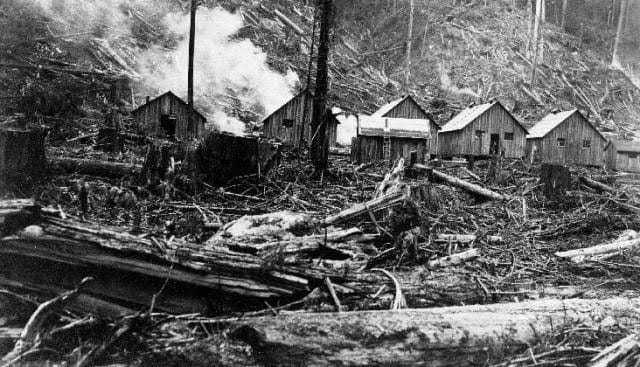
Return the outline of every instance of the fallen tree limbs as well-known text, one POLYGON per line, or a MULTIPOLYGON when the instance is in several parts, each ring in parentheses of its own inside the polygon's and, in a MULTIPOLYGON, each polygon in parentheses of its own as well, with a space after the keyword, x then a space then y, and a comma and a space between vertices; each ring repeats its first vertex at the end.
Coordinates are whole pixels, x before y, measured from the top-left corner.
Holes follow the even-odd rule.
POLYGON ((363 203, 358 203, 347 209, 340 212, 340 213, 326 217, 323 223, 324 226, 335 225, 349 220, 367 213, 389 208, 395 205, 402 203, 407 197, 407 192, 394 192, 376 198, 363 203))
POLYGON ((473 260, 479 257, 480 253, 478 249, 474 248, 469 250, 440 258, 429 261, 427 265, 429 268, 433 268, 444 267, 462 264, 462 263, 473 260))
POLYGON ((302 365, 419 365, 455 366, 480 364, 487 359, 487 351, 499 352, 510 347, 520 347, 524 348, 550 335, 563 327, 578 323, 588 327, 598 327, 605 318, 614 319, 623 327, 636 327, 640 325, 640 298, 614 298, 605 300, 541 300, 528 302, 472 306, 462 306, 426 309, 413 309, 397 311, 374 311, 331 313, 287 313, 279 316, 240 320, 232 324, 231 336, 249 343, 263 363, 287 366, 302 365))

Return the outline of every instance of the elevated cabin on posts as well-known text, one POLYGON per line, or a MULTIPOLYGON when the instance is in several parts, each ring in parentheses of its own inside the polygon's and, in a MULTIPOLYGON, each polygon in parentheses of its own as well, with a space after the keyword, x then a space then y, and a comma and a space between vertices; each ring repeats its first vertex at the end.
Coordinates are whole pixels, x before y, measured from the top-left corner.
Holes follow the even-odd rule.
POLYGON ((386 104, 381 107, 370 116, 375 117, 399 118, 408 119, 428 120, 430 124, 430 132, 431 136, 429 153, 435 156, 438 152, 438 146, 437 141, 439 126, 433 122, 431 117, 412 96, 407 95, 386 104))
POLYGON ((147 102, 131 112, 137 131, 142 135, 173 139, 180 141, 188 141, 203 138, 205 135, 205 128, 206 118, 173 93, 169 91, 151 100, 147 96, 147 102))
POLYGON ((551 113, 530 128, 526 143, 526 150, 529 157, 541 162, 593 166, 602 166, 604 162, 604 148, 607 141, 600 131, 581 113, 576 109, 568 111, 551 113))
POLYGON ((408 162, 411 157, 411 152, 416 150, 418 157, 418 163, 423 163, 429 156, 433 136, 431 134, 434 124, 431 120, 421 119, 392 118, 369 116, 357 116, 357 136, 352 139, 351 156, 352 161, 359 163, 384 160, 392 163, 402 157, 408 162))
POLYGON ((606 159, 606 167, 614 170, 630 172, 640 172, 640 141, 610 140, 606 145, 604 150, 606 159))
POLYGON ((493 101, 485 104, 470 107, 463 110, 451 120, 441 127, 438 138, 439 154, 444 157, 462 156, 467 157, 480 157, 499 154, 507 158, 522 158, 525 153, 525 139, 527 132, 526 128, 498 101, 493 101))
MULTIPOLYGON (((307 145, 310 144, 312 136, 311 125, 313 110, 313 93, 307 90, 303 90, 276 110, 262 120, 263 128, 263 135, 268 138, 274 138, 279 140, 285 145, 298 146, 303 135, 307 145)), ((327 134, 329 141, 329 146, 335 146, 337 139, 337 126, 339 122, 334 115, 328 110, 326 114, 328 119, 327 134)))

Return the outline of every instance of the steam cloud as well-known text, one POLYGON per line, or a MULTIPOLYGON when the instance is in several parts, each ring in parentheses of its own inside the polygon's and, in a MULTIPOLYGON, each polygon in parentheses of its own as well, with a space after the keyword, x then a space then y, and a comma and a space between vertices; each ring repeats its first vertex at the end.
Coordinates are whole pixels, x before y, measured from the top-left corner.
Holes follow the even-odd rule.
POLYGON ((440 63, 439 68, 440 80, 442 89, 451 93, 456 94, 464 94, 472 96, 477 98, 481 98, 478 94, 469 88, 460 88, 455 85, 451 80, 444 66, 440 63))
MULTIPOLYGON (((185 99, 187 93, 188 39, 190 22, 189 15, 173 7, 169 1, 129 0, 22 0, 27 5, 38 5, 48 16, 73 26, 68 32, 86 32, 100 39, 101 44, 106 44, 140 77, 136 91, 151 95, 159 94, 170 90, 185 99), (141 14, 161 14, 164 30, 178 41, 169 49, 162 45, 152 45, 143 49, 138 48, 130 41, 141 14)), ((197 11, 194 74, 194 89, 195 105, 218 129, 240 135, 244 134, 245 124, 232 114, 239 111, 250 111, 256 119, 275 109, 292 97, 292 91, 298 83, 298 76, 292 70, 283 75, 269 68, 266 53, 246 39, 233 38, 244 25, 241 15, 228 12, 220 8, 213 9, 201 7, 197 11)), ((78 42, 87 42, 84 38, 78 37, 78 42)))

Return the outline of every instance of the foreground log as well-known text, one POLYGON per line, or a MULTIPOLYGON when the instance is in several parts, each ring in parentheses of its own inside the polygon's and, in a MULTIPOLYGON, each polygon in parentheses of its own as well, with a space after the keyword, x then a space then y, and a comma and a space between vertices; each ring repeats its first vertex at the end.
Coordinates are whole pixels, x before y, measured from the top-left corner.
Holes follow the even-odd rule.
POLYGON ((594 180, 580 175, 579 179, 580 181, 583 185, 596 190, 604 192, 615 193, 616 191, 614 188, 597 181, 594 180))
POLYGON ((95 160, 84 159, 65 157, 50 157, 48 160, 50 170, 62 173, 74 173, 98 176, 112 178, 119 178, 128 176, 137 177, 142 169, 140 165, 118 162, 95 160))
POLYGON ((349 208, 344 210, 337 214, 329 216, 324 220, 323 225, 327 226, 341 223, 367 213, 389 208, 395 205, 402 203, 407 197, 407 192, 394 192, 376 198, 363 203, 356 204, 349 208))
POLYGON ((311 270, 276 266, 251 255, 235 253, 219 249, 205 249, 201 246, 179 240, 167 241, 130 235, 121 229, 91 225, 67 219, 54 218, 47 213, 36 209, 7 208, 1 227, 4 234, 12 234, 0 239, 0 280, 20 288, 22 284, 71 289, 85 276, 91 276, 96 279, 86 286, 89 294, 124 305, 148 306, 157 293, 156 308, 163 311, 175 313, 196 312, 212 312, 213 308, 239 300, 249 305, 253 299, 259 304, 266 298, 289 298, 306 294, 309 290, 309 278, 320 284, 327 274, 311 270))
POLYGON ((2 128, 0 131, 0 194, 8 191, 12 191, 18 189, 22 192, 30 188, 41 176, 45 170, 45 159, 44 140, 46 132, 41 129, 26 130, 28 129, 10 129, 2 128))
POLYGON ((640 299, 615 298, 606 300, 544 300, 516 303, 391 311, 372 311, 323 314, 311 313, 288 313, 279 316, 240 320, 231 325, 231 336, 249 343, 255 354, 264 364, 289 366, 368 365, 404 366, 409 365, 452 366, 479 365, 486 361, 488 354, 501 352, 509 348, 525 348, 544 339, 560 329, 578 323, 587 327, 600 327, 605 319, 614 319, 622 327, 640 327, 640 299))

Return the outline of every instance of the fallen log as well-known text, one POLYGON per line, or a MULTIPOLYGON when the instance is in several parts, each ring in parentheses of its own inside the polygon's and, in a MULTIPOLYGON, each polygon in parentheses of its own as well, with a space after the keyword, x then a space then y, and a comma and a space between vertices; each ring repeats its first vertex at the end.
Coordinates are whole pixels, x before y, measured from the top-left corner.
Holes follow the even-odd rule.
POLYGON ((599 191, 614 193, 617 191, 614 188, 597 181, 594 180, 580 175, 579 179, 583 185, 595 189, 599 191))
POLYGON ((433 170, 433 177, 452 186, 460 188, 477 195, 490 200, 497 200, 501 201, 511 199, 507 196, 502 194, 497 193, 493 191, 457 178, 436 170, 433 170))
POLYGON ((567 258, 574 262, 582 262, 586 259, 593 256, 613 253, 617 253, 622 251, 631 249, 640 246, 640 238, 634 230, 633 234, 629 233, 628 236, 624 236, 621 240, 617 240, 613 242, 597 245, 591 247, 559 252, 555 252, 555 256, 562 258, 567 258))
MULTIPOLYGON (((623 360, 627 359, 631 356, 637 356, 640 352, 640 337, 636 332, 622 339, 601 351, 601 352, 591 359, 589 367, 608 367, 630 365, 632 364, 623 364, 623 360)), ((635 360, 633 365, 637 365, 637 359, 635 360)))
POLYGON ((75 221, 55 218, 42 211, 34 209, 7 212, 0 228, 7 236, 0 239, 0 278, 4 282, 42 284, 70 290, 83 276, 93 276, 96 280, 87 285, 88 293, 123 305, 147 306, 156 293, 163 289, 156 303, 157 309, 170 313, 213 312, 210 308, 222 303, 222 299, 241 300, 248 305, 252 299, 258 301, 271 298, 289 298, 302 295, 309 291, 309 278, 320 284, 327 275, 337 280, 342 278, 331 273, 302 268, 276 266, 251 255, 231 252, 225 249, 209 249, 180 240, 167 241, 131 235, 119 228, 92 225, 75 221), (22 220, 16 221, 15 216, 21 216, 22 220))
POLYGON ((332 313, 284 313, 278 316, 240 320, 231 324, 230 336, 250 344, 256 357, 264 364, 285 366, 374 365, 401 366, 409 365, 454 366, 479 365, 486 362, 488 353, 499 353, 510 348, 526 348, 548 337, 561 328, 579 323, 587 327, 599 327, 605 319, 613 319, 621 327, 640 327, 640 298, 614 298, 605 300, 582 299, 560 300, 543 300, 515 303, 450 307, 427 309, 412 309, 397 311, 371 311, 332 313))
POLYGON ((140 165, 117 162, 84 159, 65 157, 51 157, 47 159, 51 170, 62 173, 74 173, 98 176, 112 178, 119 178, 129 176, 137 177, 140 173, 142 167, 140 165))
POLYGON ((287 17, 281 12, 277 9, 276 10, 275 8, 274 13, 281 21, 287 25, 299 35, 303 36, 304 37, 305 36, 305 32, 296 24, 287 17))

